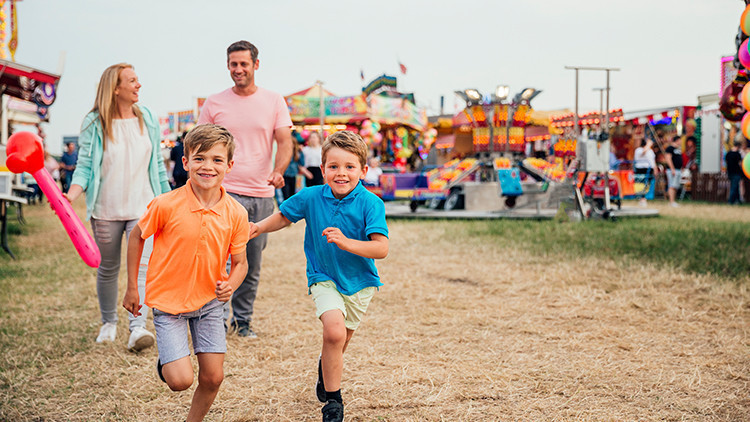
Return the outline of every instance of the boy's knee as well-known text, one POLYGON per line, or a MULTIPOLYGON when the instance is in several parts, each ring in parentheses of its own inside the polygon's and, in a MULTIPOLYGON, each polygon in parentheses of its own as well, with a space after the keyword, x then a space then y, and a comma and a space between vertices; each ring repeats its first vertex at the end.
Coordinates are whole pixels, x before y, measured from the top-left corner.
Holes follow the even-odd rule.
POLYGON ((223 370, 217 371, 201 371, 199 374, 199 385, 203 386, 204 388, 208 388, 212 390, 218 390, 223 381, 224 377, 223 370))
POLYGON ((183 376, 169 377, 165 377, 168 387, 173 391, 177 392, 186 390, 191 387, 193 382, 192 373, 190 378, 183 376))
POLYGON ((345 326, 342 325, 341 327, 324 327, 323 334, 323 342, 334 345, 342 345, 346 340, 347 335, 345 326))

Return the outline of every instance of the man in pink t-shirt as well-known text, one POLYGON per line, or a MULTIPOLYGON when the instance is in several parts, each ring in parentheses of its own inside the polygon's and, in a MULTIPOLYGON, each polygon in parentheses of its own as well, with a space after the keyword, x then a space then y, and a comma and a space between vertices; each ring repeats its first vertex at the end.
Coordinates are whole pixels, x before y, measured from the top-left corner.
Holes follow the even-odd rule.
MULTIPOLYGON (((227 66, 235 85, 222 92, 209 96, 201 109, 198 124, 211 123, 223 126, 234 136, 236 143, 234 158, 235 163, 232 172, 226 175, 223 184, 227 192, 240 202, 247 210, 249 221, 257 222, 271 215, 274 208, 273 198, 275 190, 284 186, 283 174, 290 161, 292 153, 291 120, 286 102, 281 95, 259 87, 255 84, 254 75, 259 66, 258 51, 254 45, 244 40, 231 44, 227 50, 227 66), (275 163, 272 157, 274 138, 277 144, 275 163)), ((248 272, 242 284, 235 291, 231 299, 233 315, 229 323, 239 336, 253 338, 257 337, 250 324, 259 281, 262 251, 267 244, 267 235, 263 235, 249 241, 246 248, 248 272)), ((229 317, 228 302, 225 306, 225 319, 229 317)))

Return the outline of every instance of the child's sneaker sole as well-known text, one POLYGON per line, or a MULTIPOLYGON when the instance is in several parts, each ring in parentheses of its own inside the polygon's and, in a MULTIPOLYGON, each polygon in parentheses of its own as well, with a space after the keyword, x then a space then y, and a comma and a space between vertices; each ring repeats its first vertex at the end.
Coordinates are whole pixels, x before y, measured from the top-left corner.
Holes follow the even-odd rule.
POLYGON ((163 365, 161 363, 159 359, 157 359, 157 373, 159 377, 162 382, 166 383, 165 379, 162 372, 163 365))
POLYGON ((318 378, 316 384, 316 395, 318 400, 323 403, 326 402, 326 395, 323 378, 322 369, 321 359, 319 356, 318 367, 318 378))

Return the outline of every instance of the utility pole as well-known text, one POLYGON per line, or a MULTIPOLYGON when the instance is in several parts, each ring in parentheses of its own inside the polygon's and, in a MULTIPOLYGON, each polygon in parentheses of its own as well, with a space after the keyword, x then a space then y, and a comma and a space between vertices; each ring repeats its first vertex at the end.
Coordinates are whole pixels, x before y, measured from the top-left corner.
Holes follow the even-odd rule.
MULTIPOLYGON (((604 129, 608 136, 610 124, 609 119, 609 102, 610 80, 610 71, 619 71, 619 68, 603 67, 566 66, 565 69, 571 69, 575 70, 575 113, 574 120, 576 141, 579 142, 580 132, 578 125, 578 78, 579 70, 600 71, 606 71, 606 117, 604 129)), ((605 211, 609 212, 610 208, 610 195, 608 177, 608 172, 604 172, 605 211)), ((586 178, 585 176, 581 186, 583 186, 586 178)), ((600 114, 600 125, 601 123, 601 112, 600 114)), ((601 106, 601 99, 600 101, 600 108, 601 106)))
POLYGON ((576 139, 580 135, 580 131, 578 125, 578 76, 579 70, 600 71, 606 71, 606 122, 605 129, 608 133, 609 127, 609 110, 610 72, 613 71, 619 71, 619 68, 601 67, 568 66, 564 69, 575 70, 575 113, 574 120, 576 139))
POLYGON ((603 123, 604 119, 603 104, 603 94, 606 89, 607 88, 595 88, 592 90, 597 91, 599 91, 600 97, 599 118, 600 118, 599 127, 599 131, 602 132, 603 123))
POLYGON ((324 95, 323 86, 324 82, 317 79, 316 84, 319 89, 319 111, 320 135, 320 139, 325 139, 324 133, 325 111, 324 95))

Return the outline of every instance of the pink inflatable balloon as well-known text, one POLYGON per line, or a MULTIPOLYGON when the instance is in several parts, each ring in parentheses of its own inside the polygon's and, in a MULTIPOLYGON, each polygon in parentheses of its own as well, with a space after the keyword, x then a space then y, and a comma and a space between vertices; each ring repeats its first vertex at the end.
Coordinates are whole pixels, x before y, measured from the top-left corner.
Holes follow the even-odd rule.
POLYGON ((8 140, 6 151, 7 155, 6 164, 9 170, 15 173, 27 172, 32 174, 41 189, 47 197, 52 207, 61 221, 74 246, 84 262, 91 267, 97 268, 102 260, 98 247, 73 210, 71 205, 64 197, 49 173, 44 167, 44 155, 40 138, 29 132, 19 132, 12 135, 8 140))
POLYGON ((738 50, 738 57, 740 62, 746 69, 750 68, 750 51, 748 51, 748 39, 744 40, 738 50))

